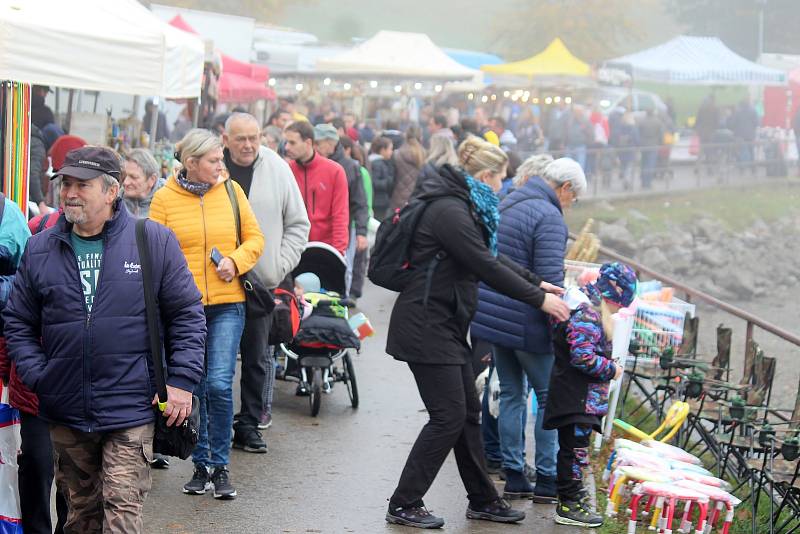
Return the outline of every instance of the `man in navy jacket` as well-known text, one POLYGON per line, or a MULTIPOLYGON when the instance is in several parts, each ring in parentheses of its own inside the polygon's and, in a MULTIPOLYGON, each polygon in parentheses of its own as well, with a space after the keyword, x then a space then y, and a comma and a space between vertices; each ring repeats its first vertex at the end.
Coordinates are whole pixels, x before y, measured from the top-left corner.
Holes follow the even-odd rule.
MULTIPOLYGON (((502 464, 506 475, 505 498, 532 498, 537 502, 556 502, 556 433, 541 429, 550 373, 554 359, 549 323, 545 313, 505 296, 482 284, 479 294, 479 305, 470 331, 474 337, 491 343, 494 365, 500 381, 500 412, 498 423, 502 464), (532 486, 527 476, 524 458, 524 426, 529 386, 533 387, 539 406, 535 428, 536 450, 536 488, 532 486)), ((586 187, 586 177, 577 162, 568 158, 562 158, 549 163, 539 177, 530 171, 537 162, 534 156, 520 166, 516 189, 507 195, 500 206, 501 218, 498 230, 498 248, 500 252, 551 284, 562 285, 564 276, 564 261, 568 232, 562 213, 563 209, 569 207, 586 187)))
MULTIPOLYGON (((120 201, 120 158, 113 150, 97 147, 84 147, 71 151, 59 173, 63 212, 56 226, 29 240, 18 271, 11 297, 3 315, 9 353, 24 384, 39 396, 39 417, 50 423, 59 483, 65 490, 69 508, 65 532, 142 532, 142 506, 151 484, 149 461, 153 458, 154 411, 152 406, 155 390, 152 358, 148 341, 140 259, 135 238, 135 220, 120 201)), ((147 228, 154 283, 162 321, 162 333, 167 349, 166 365, 168 401, 164 415, 168 425, 181 424, 191 411, 192 391, 202 376, 205 345, 205 321, 200 297, 174 233, 158 224, 148 223, 147 228)))

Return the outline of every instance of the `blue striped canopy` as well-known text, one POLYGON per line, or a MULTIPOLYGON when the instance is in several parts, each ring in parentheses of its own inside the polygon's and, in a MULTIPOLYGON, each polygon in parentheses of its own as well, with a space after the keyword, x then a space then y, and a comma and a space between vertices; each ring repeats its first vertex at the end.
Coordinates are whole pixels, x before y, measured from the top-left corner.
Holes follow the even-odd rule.
POLYGON ((682 85, 753 85, 758 86, 786 84, 786 75, 781 71, 768 68, 743 58, 732 51, 719 39, 715 37, 679 36, 663 44, 605 62, 604 67, 621 69, 630 73, 635 81, 642 81, 682 85))

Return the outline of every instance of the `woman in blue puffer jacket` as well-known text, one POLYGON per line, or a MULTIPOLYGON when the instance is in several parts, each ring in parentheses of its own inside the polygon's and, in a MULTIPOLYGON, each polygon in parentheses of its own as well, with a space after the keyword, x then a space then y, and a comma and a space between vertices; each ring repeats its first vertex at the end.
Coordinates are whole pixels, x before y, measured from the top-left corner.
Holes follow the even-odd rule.
MULTIPOLYGON (((542 430, 542 420, 547 397, 548 382, 554 359, 549 323, 546 315, 528 305, 500 294, 483 284, 480 289, 478 310, 473 320, 471 332, 474 337, 492 343, 493 362, 500 381, 500 413, 498 427, 502 465, 506 475, 505 498, 532 498, 537 502, 556 502, 556 432, 542 430), (536 488, 529 479, 523 454, 525 447, 523 430, 529 386, 533 388, 538 402, 538 414, 535 428, 536 450, 536 488)), ((550 162, 538 176, 530 172, 541 156, 534 156, 520 166, 516 188, 500 204, 501 219, 498 229, 498 247, 501 253, 553 284, 562 285, 564 276, 564 261, 568 232, 563 216, 563 210, 569 207, 586 188, 586 178, 579 164, 572 159, 563 158, 550 162)))

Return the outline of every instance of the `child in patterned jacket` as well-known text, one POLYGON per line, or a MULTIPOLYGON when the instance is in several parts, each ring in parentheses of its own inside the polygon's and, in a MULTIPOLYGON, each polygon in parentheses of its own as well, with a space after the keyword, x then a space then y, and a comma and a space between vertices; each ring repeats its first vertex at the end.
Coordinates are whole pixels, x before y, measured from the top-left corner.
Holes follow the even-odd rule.
POLYGON ((593 430, 600 431, 601 418, 607 414, 609 381, 620 377, 624 369, 612 360, 611 340, 613 332, 613 314, 632 303, 636 295, 637 278, 632 269, 620 262, 602 265, 597 281, 582 288, 569 291, 565 297, 572 311, 569 320, 554 325, 553 343, 555 354, 555 362, 550 379, 548 400, 543 425, 544 429, 558 429, 559 449, 557 460, 557 478, 558 500, 555 518, 556 523, 586 527, 599 527, 603 518, 591 508, 582 484, 582 467, 586 464, 590 437, 593 430))

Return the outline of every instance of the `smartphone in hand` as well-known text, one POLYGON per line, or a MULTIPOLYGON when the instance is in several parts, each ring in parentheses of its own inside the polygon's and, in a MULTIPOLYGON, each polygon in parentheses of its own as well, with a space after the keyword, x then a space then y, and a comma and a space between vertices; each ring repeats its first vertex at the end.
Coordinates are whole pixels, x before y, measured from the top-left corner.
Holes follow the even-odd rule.
POLYGON ((210 258, 212 262, 215 266, 219 267, 220 262, 222 261, 224 257, 216 247, 213 247, 211 251, 210 258))

